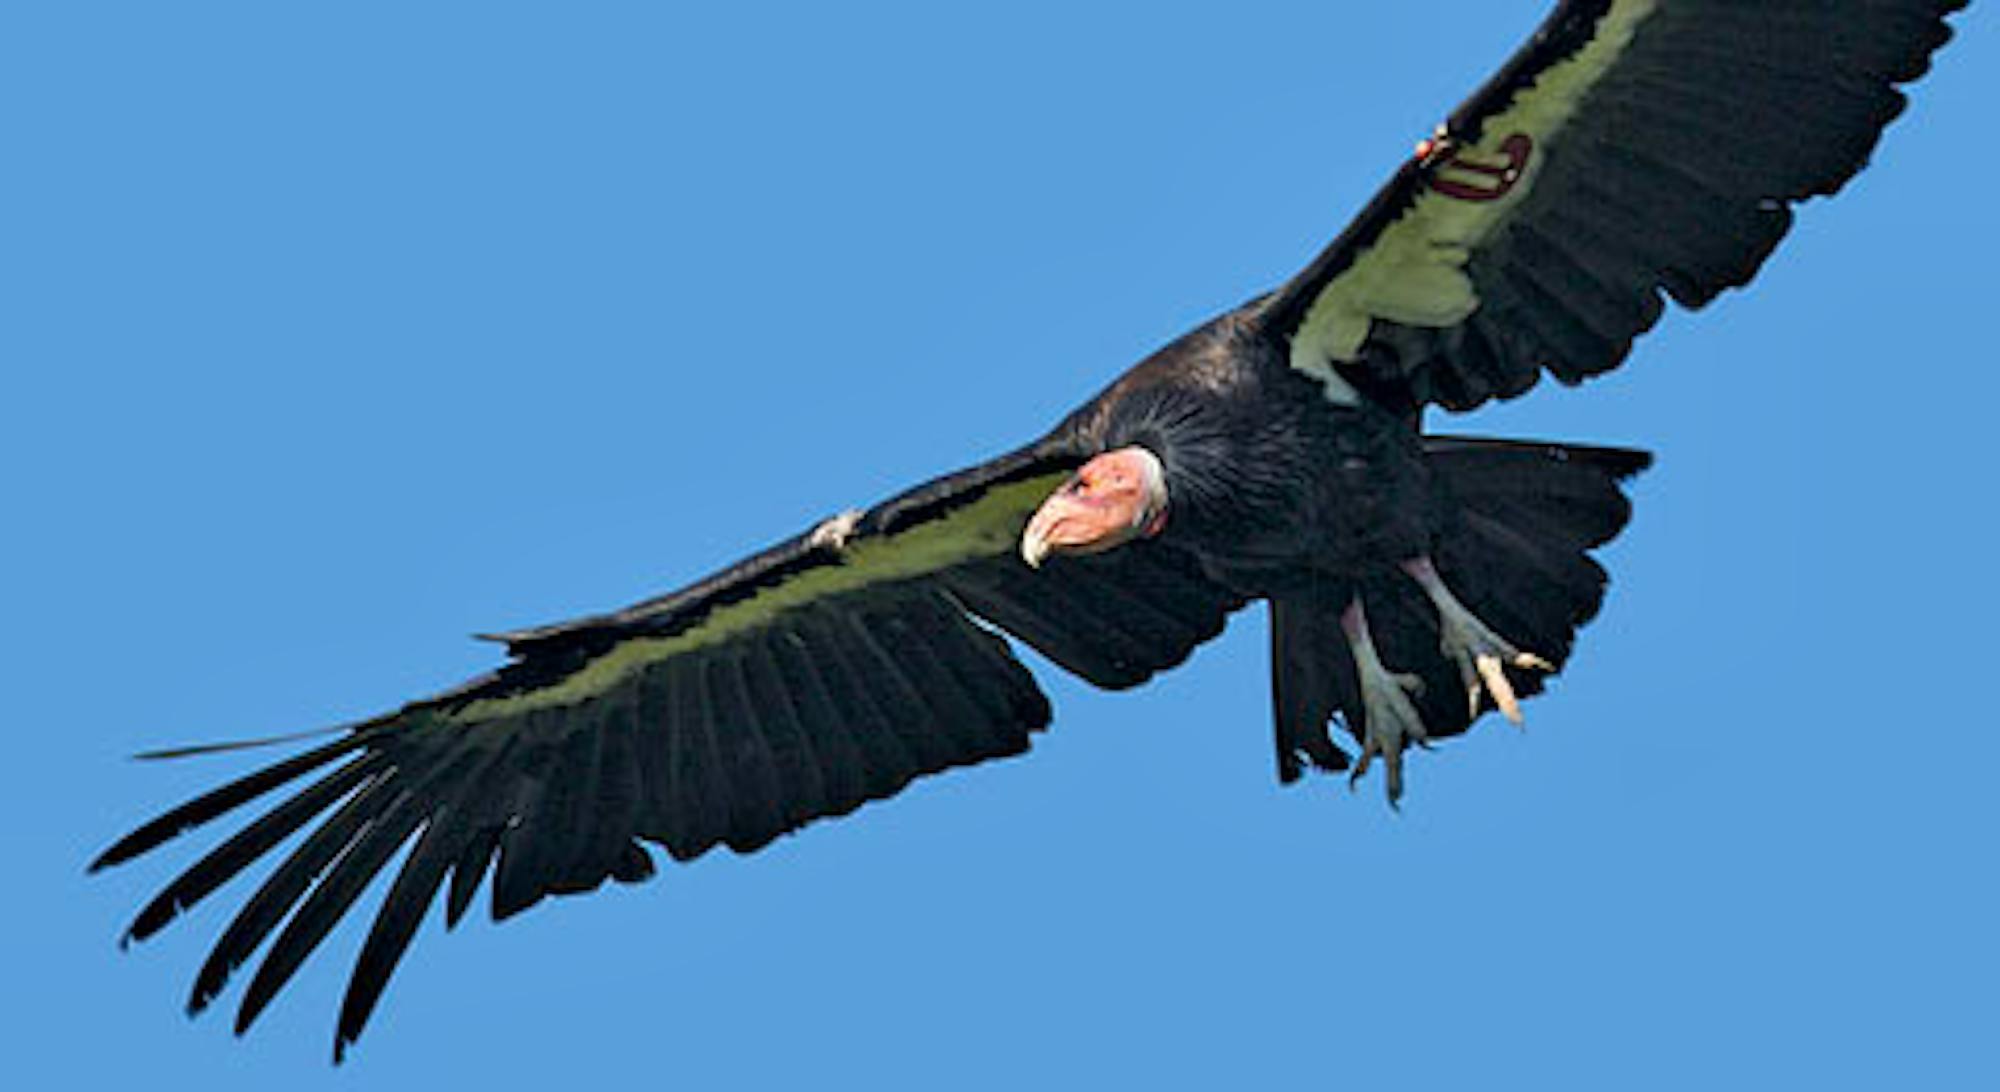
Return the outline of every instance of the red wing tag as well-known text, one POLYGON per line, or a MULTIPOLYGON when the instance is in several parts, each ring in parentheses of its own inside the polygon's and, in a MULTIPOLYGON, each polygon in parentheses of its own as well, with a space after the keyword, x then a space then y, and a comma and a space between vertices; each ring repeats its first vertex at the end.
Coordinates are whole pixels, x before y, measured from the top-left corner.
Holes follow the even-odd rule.
POLYGON ((1515 132, 1499 145, 1499 158, 1472 158, 1471 149, 1453 149, 1439 164, 1429 182, 1429 188, 1445 196, 1464 201, 1487 202, 1505 197, 1521 179, 1535 146, 1533 138, 1527 133, 1515 132))

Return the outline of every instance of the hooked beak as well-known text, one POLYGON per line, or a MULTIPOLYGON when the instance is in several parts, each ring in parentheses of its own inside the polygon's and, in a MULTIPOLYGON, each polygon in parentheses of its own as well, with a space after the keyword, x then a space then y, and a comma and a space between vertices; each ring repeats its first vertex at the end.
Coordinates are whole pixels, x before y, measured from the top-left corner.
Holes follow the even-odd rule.
POLYGON ((1020 555, 1032 569, 1054 554, 1090 554, 1102 552, 1134 539, 1158 534, 1166 526, 1167 496, 1163 468, 1158 458, 1143 447, 1131 446, 1097 456, 1084 465, 1071 480, 1045 500, 1029 522, 1020 541, 1020 555))
POLYGON ((1024 561, 1030 568, 1037 569, 1052 551, 1053 547, 1050 537, 1053 527, 1053 521, 1044 519, 1042 511, 1038 511, 1023 534, 1020 545, 1020 552, 1024 561))

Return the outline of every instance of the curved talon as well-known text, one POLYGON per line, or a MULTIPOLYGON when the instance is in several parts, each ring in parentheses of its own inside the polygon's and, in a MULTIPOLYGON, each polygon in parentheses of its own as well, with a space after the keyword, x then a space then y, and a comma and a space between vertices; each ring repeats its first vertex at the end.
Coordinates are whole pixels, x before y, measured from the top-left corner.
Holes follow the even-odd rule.
POLYGON ((1362 750, 1358 761, 1350 776, 1350 788, 1370 769, 1374 756, 1381 755, 1385 769, 1385 793, 1390 804, 1395 807, 1402 794, 1402 758, 1404 750, 1411 744, 1427 745, 1428 735, 1420 715, 1408 697, 1421 691, 1421 680, 1413 675, 1388 672, 1377 661, 1374 672, 1363 670, 1364 716, 1362 750))
POLYGON ((1463 606, 1444 584, 1428 556, 1405 561, 1401 567, 1421 586, 1438 611, 1442 652, 1457 665, 1468 694, 1470 716, 1478 715, 1482 685, 1505 718, 1519 726, 1524 721, 1518 698, 1504 668, 1508 667, 1554 673, 1555 666, 1544 657, 1518 649, 1463 606))
POLYGON ((1370 767, 1375 756, 1380 755, 1385 765, 1385 795, 1393 808, 1402 794, 1402 753, 1411 744, 1424 745, 1429 740, 1428 731, 1410 696, 1422 692, 1422 680, 1415 675, 1391 672, 1379 657, 1370 634, 1362 601, 1357 596, 1342 615, 1341 624, 1353 654, 1362 693, 1362 751, 1349 779, 1352 788, 1370 767))

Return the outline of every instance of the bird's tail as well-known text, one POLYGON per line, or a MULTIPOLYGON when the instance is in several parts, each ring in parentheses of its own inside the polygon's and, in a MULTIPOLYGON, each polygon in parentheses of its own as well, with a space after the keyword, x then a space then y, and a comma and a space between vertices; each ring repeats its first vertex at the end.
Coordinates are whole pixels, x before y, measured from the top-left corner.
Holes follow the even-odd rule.
MULTIPOLYGON (((1632 510, 1620 484, 1650 464, 1651 456, 1636 450, 1531 442, 1437 436, 1423 439, 1435 488, 1439 529, 1430 558, 1434 575, 1452 599, 1511 647, 1546 665, 1547 670, 1507 661, 1500 665, 1516 696, 1536 694, 1545 675, 1563 666, 1578 629, 1598 612, 1608 577, 1588 553, 1620 533, 1632 510)), ((1348 755, 1330 739, 1326 725, 1335 714, 1357 741, 1363 738, 1366 713, 1360 667, 1343 619, 1359 599, 1376 656, 1391 673, 1416 677, 1408 696, 1430 739, 1463 732, 1481 711, 1496 707, 1490 687, 1469 698, 1465 667, 1443 648, 1442 610, 1432 591, 1409 568, 1392 568, 1353 582, 1334 580, 1272 602, 1272 663, 1280 781, 1294 781, 1307 765, 1329 771, 1348 768, 1348 755)))

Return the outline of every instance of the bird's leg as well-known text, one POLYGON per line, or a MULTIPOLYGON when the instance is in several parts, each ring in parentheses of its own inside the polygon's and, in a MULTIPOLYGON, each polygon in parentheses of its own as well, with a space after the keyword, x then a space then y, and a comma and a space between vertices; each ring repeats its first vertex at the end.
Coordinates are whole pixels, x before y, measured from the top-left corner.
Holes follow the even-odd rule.
POLYGON ((1350 785, 1366 773, 1375 754, 1383 756, 1386 772, 1386 793, 1392 807, 1402 794, 1402 754, 1409 742, 1423 743, 1428 737, 1424 724, 1409 696, 1421 689, 1421 681, 1417 676, 1392 672, 1383 664, 1373 642, 1361 597, 1357 594, 1341 615, 1341 625, 1354 658, 1363 699, 1362 752, 1350 778, 1350 785))
POLYGON ((1504 670, 1505 666, 1549 672, 1555 671, 1553 664, 1540 656, 1519 650, 1477 617, 1448 590, 1429 557, 1423 556, 1402 562, 1402 569, 1423 588, 1438 612, 1442 651, 1458 668, 1467 692, 1471 715, 1477 716, 1482 685, 1506 718, 1518 725, 1523 719, 1518 699, 1504 670))

